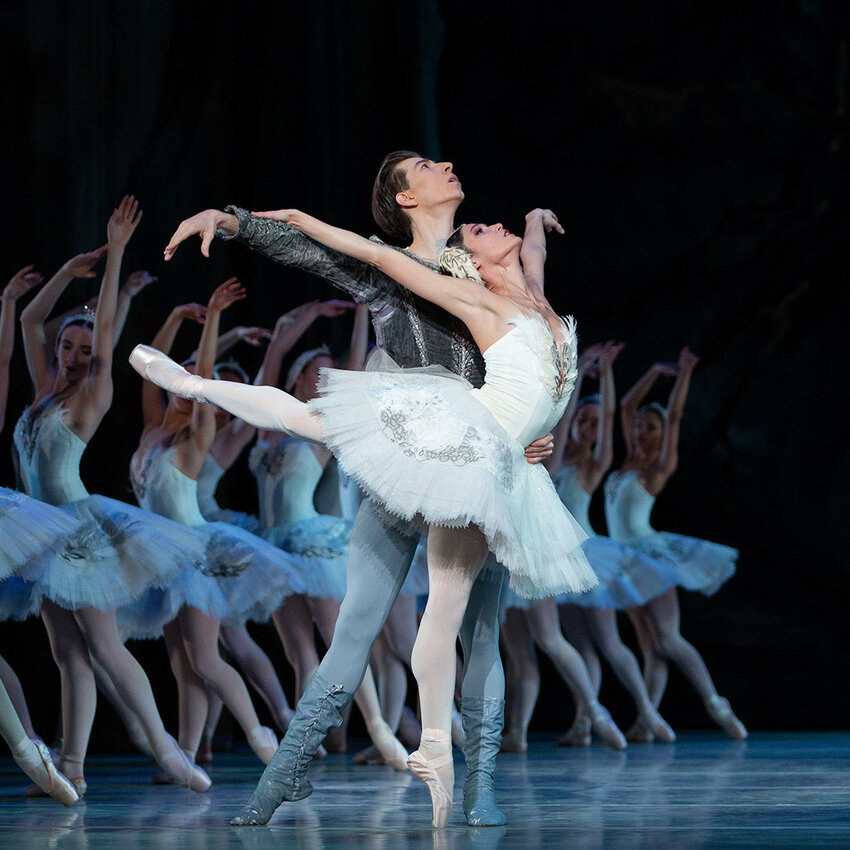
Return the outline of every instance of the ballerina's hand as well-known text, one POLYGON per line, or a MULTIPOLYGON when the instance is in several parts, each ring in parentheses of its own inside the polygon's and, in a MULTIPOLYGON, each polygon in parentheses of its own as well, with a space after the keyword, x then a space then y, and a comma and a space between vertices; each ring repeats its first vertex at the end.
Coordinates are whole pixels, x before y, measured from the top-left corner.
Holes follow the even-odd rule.
POLYGON ((194 321, 200 324, 204 323, 207 311, 207 307, 195 302, 185 304, 176 306, 172 311, 172 315, 179 317, 182 320, 189 320, 194 321))
POLYGON ((263 340, 270 339, 272 334, 269 329, 258 327, 246 327, 240 326, 235 328, 240 340, 254 346, 259 346, 263 340))
POLYGON ((67 261, 63 266, 62 271, 76 278, 95 278, 95 272, 91 269, 106 252, 109 246, 105 244, 94 251, 79 254, 67 261))
POLYGON ((700 358, 696 355, 687 347, 684 347, 679 355, 678 366, 680 370, 691 370, 695 368, 698 363, 700 358))
POLYGON ((220 312, 226 309, 234 303, 245 298, 246 294, 245 289, 236 277, 232 277, 216 288, 210 298, 208 305, 208 311, 215 311, 220 312))
POLYGON ((664 362, 658 362, 653 364, 653 368, 657 374, 665 376, 674 377, 678 375, 679 371, 679 367, 676 363, 664 362))
POLYGON ((528 463, 533 464, 539 463, 549 457, 552 453, 554 445, 554 437, 551 433, 534 441, 525 448, 525 456, 528 463))
POLYGON ((124 248, 129 241, 142 218, 142 212, 139 208, 138 202, 131 194, 124 197, 111 216, 107 226, 108 244, 124 248))
POLYGON ((619 343, 610 341, 604 344, 598 358, 598 365, 600 369, 610 368, 616 358, 625 346, 625 343, 619 343))
POLYGON ((147 270, 137 270, 130 274, 125 282, 124 287, 125 292, 132 297, 136 295, 149 285, 157 281, 157 277, 151 275, 147 270))
POLYGON ((15 301, 28 291, 42 282, 44 277, 40 272, 33 271, 34 265, 30 264, 18 271, 9 281, 2 291, 2 298, 11 301, 15 301))

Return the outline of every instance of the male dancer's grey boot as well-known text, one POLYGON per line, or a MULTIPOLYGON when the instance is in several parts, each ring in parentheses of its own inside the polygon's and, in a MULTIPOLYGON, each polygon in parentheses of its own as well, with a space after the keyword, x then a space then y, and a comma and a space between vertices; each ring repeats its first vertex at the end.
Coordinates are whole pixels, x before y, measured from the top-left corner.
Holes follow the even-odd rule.
POLYGON ((297 705, 296 712, 272 760, 266 767, 246 807, 230 823, 237 826, 265 825, 283 801, 298 801, 310 795, 313 789, 306 777, 312 758, 330 728, 339 726, 342 721, 342 712, 354 695, 346 692, 341 684, 330 684, 315 672, 297 705))
POLYGON ((500 738, 504 721, 505 700, 494 698, 466 697, 461 699, 461 711, 466 740, 463 750, 467 768, 463 791, 463 809, 469 826, 500 826, 506 823, 505 815, 497 808, 494 792, 494 777, 495 763, 500 747, 500 738))

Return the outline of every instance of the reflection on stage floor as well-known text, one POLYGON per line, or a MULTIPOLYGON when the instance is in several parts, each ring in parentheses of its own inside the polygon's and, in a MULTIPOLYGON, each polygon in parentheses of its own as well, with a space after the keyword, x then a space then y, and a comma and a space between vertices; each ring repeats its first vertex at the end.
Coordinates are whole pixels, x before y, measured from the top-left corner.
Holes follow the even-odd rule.
POLYGON ((249 752, 219 755, 210 771, 215 785, 205 794, 151 784, 154 766, 141 756, 94 757, 87 762, 88 794, 70 810, 53 801, 23 797, 26 781, 8 757, 0 761, 0 847, 12 850, 39 848, 150 850, 249 848, 297 848, 301 850, 340 850, 357 847, 377 850, 479 848, 536 850, 646 848, 783 848, 850 847, 850 771, 850 733, 755 734, 745 743, 728 742, 718 734, 685 734, 675 744, 632 745, 626 752, 613 752, 595 744, 590 750, 557 749, 548 739, 533 741, 527 754, 499 756, 497 797, 509 820, 505 828, 475 829, 465 826, 461 805, 462 761, 456 761, 456 803, 448 829, 432 830, 426 787, 412 777, 384 767, 356 767, 349 756, 333 756, 314 764, 310 776, 316 791, 308 800, 281 806, 268 827, 234 828, 227 822, 247 800, 261 768, 249 752))

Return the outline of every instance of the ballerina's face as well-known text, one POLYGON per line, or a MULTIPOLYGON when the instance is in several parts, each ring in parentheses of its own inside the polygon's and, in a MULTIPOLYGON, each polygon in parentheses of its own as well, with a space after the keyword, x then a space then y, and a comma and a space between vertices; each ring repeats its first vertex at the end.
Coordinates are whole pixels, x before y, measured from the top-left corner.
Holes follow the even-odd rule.
POLYGON ((318 383, 321 368, 334 368, 334 363, 331 357, 324 355, 319 355, 306 364, 296 380, 292 395, 299 400, 305 402, 318 397, 318 383))
POLYGON ((86 325, 68 325, 62 332, 56 344, 56 352, 59 374, 71 384, 77 383, 88 377, 91 369, 92 355, 92 330, 86 325))
POLYGON ((500 223, 488 225, 477 223, 466 224, 461 227, 461 234, 464 247, 471 253, 473 263, 478 270, 495 265, 502 265, 514 253, 518 254, 522 241, 521 237, 514 235, 500 223))
POLYGON ((641 455, 645 457, 654 457, 660 452, 664 433, 664 421, 658 413, 651 411, 642 411, 635 417, 633 428, 633 439, 641 455))
POLYGON ((591 447, 596 440, 599 420, 599 405, 592 403, 584 403, 578 409, 570 426, 570 439, 576 444, 583 447, 591 447))

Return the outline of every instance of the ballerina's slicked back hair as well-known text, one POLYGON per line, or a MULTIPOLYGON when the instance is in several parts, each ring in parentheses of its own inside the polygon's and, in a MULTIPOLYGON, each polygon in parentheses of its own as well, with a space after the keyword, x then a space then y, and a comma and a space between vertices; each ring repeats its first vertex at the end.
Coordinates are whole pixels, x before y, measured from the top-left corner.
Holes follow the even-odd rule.
POLYGON ((377 225, 388 235, 396 239, 411 241, 413 236, 409 217, 402 207, 396 202, 396 195, 409 188, 406 173, 398 166, 404 161, 411 158, 421 158, 419 153, 407 150, 399 150, 387 154, 380 166, 373 185, 372 198, 372 214, 377 225))

